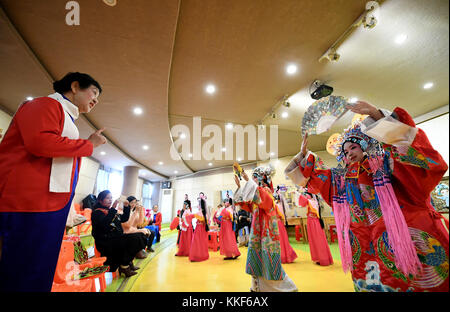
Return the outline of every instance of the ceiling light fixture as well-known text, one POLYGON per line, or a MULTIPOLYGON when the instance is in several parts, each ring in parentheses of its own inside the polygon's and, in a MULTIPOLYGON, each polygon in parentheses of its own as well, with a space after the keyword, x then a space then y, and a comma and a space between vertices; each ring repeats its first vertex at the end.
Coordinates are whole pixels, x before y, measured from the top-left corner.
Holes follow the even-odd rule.
POLYGON ((406 40, 407 39, 407 35, 403 34, 398 35, 395 39, 395 43, 399 45, 403 44, 406 40))
POLYGON ((233 129, 233 124, 231 123, 227 123, 226 126, 226 128, 230 130, 233 129))
POLYGON ((205 89, 205 91, 209 94, 214 94, 216 91, 216 87, 212 84, 208 84, 205 89))
POLYGON ((358 100, 358 98, 354 97, 353 97, 349 99, 349 103, 352 103, 353 104, 357 102, 358 100))
POLYGON ((141 115, 143 112, 142 108, 138 107, 136 107, 133 109, 133 113, 136 115, 141 115))
POLYGON ((181 133, 180 137, 181 139, 185 139, 186 137, 185 133, 181 133))
POLYGON ((221 150, 223 151, 221 152, 225 152, 226 150, 226 148, 224 146, 221 150))
POLYGON ((176 174, 178 174, 178 171, 176 170, 173 172, 176 174))
POLYGON ((103 0, 104 3, 110 6, 115 6, 117 4, 117 0, 103 0))
POLYGON ((432 82, 428 82, 424 84, 423 87, 424 89, 428 89, 432 88, 434 84, 432 82))
POLYGON ((158 162, 159 165, 163 165, 163 162, 161 161, 158 162))
POLYGON ((102 151, 101 150, 100 155, 106 155, 106 152, 102 151))
POLYGON ((239 163, 242 159, 238 157, 237 160, 239 163))
POLYGON ((208 162, 208 166, 212 166, 212 165, 211 161, 209 164, 208 162))
POLYGON ((281 114, 282 118, 287 118, 289 116, 288 112, 285 111, 281 114))
POLYGON ((148 145, 144 145, 141 147, 145 150, 148 150, 149 148, 149 146, 148 145))
POLYGON ((260 140, 259 143, 260 146, 264 145, 266 143, 262 140, 260 140))
POLYGON ((298 69, 297 65, 293 64, 290 64, 286 66, 286 73, 289 75, 294 75, 296 73, 298 69))
POLYGON ((378 21, 379 5, 378 1, 368 1, 365 6, 365 10, 360 16, 333 44, 319 59, 319 62, 321 62, 325 59, 332 62, 336 62, 340 59, 340 55, 337 52, 337 50, 342 43, 349 37, 351 33, 361 25, 367 29, 371 29, 375 27, 378 21))

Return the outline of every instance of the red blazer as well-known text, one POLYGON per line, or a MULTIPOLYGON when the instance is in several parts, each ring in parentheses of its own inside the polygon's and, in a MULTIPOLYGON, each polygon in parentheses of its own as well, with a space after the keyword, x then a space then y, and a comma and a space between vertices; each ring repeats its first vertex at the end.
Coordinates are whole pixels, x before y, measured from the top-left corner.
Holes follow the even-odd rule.
POLYGON ((20 107, 13 118, 0 146, 0 212, 43 212, 60 210, 67 204, 71 193, 49 193, 50 173, 53 157, 73 157, 73 162, 71 182, 71 192, 76 162, 78 158, 78 171, 81 163, 81 157, 91 155, 94 147, 90 141, 82 139, 73 140, 66 137, 61 137, 65 120, 63 108, 59 102, 49 97, 41 97, 25 103, 20 107))

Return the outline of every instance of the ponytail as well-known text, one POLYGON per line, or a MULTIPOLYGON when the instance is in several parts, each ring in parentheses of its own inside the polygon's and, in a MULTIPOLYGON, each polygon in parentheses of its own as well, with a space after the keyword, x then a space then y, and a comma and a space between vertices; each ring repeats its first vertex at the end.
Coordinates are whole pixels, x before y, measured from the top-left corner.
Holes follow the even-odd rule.
POLYGON ((208 233, 209 230, 208 221, 206 210, 206 201, 204 199, 200 199, 200 204, 201 208, 205 221, 205 229, 208 233))

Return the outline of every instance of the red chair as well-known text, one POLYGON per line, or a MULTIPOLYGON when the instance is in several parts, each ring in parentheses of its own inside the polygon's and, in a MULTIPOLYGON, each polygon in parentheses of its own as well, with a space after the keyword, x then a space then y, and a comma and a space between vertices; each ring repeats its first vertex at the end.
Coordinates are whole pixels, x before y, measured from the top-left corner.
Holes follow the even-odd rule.
POLYGON ((212 231, 208 232, 208 248, 213 250, 214 251, 218 251, 219 249, 219 239, 218 232, 216 231, 212 231))
POLYGON ((301 225, 296 225, 295 228, 295 236, 297 241, 300 241, 300 239, 302 236, 301 229, 301 225))
MULTIPOLYGON (((96 249, 95 244, 94 243, 94 247, 95 257, 100 258, 101 256, 100 252, 96 249)), ((111 272, 112 274, 112 278, 115 279, 119 277, 120 275, 118 273, 118 268, 115 272, 111 272)))
POLYGON ((104 273, 95 275, 79 280, 75 280, 74 277, 77 271, 81 271, 88 267, 92 267, 103 264, 104 260, 100 258, 80 265, 74 261, 74 246, 72 241, 67 240, 63 240, 56 269, 52 288, 52 292, 96 292, 95 279, 99 277, 100 285, 100 291, 105 291, 106 285, 104 277, 104 273))
POLYGON ((334 242, 337 237, 336 227, 335 225, 331 225, 329 226, 330 240, 332 242, 334 242))
MULTIPOLYGON (((96 257, 90 258, 84 263, 78 265, 79 270, 83 270, 86 268, 91 268, 101 266, 103 265, 107 258, 105 257, 101 257, 100 253, 95 249, 95 256, 96 257)), ((106 284, 105 275, 106 274, 102 273, 89 277, 87 277, 87 279, 92 278, 99 278, 100 287, 100 291, 103 292, 106 290, 106 284)), ((73 240, 79 240, 79 237, 72 237, 72 238, 66 235, 65 235, 63 239, 63 242, 70 242, 72 245, 72 260, 74 260, 74 253, 73 240)), ((95 290, 95 283, 94 285, 94 292, 95 290)), ((94 247, 95 248, 95 244, 94 247)))

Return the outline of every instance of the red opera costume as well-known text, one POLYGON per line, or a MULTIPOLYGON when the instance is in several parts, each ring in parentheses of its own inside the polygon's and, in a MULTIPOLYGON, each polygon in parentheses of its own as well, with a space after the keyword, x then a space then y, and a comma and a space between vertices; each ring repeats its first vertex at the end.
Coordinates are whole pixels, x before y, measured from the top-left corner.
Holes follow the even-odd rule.
POLYGON ((282 211, 279 206, 281 205, 277 205, 277 209, 278 225, 280 237, 281 259, 282 264, 288 263, 292 263, 298 257, 294 250, 290 244, 289 239, 285 225, 285 217, 282 211))
POLYGON ((176 254, 176 256, 189 256, 193 234, 193 230, 192 221, 194 215, 190 213, 189 209, 186 209, 182 215, 179 225, 180 227, 180 238, 178 246, 178 250, 176 254))
POLYGON ((333 264, 333 260, 324 230, 322 228, 319 221, 318 205, 317 201, 308 198, 307 201, 307 229, 309 246, 310 248, 311 260, 316 263, 322 266, 327 266, 333 264))
POLYGON ((433 148, 424 132, 416 127, 410 115, 404 109, 396 108, 393 114, 382 112, 385 117, 375 122, 373 119, 364 124, 363 132, 379 142, 382 162, 375 162, 379 157, 366 156, 361 162, 354 163, 345 168, 327 169, 318 156, 309 151, 304 158, 301 154, 296 155, 295 163, 291 162, 286 170, 295 183, 307 186, 309 191, 316 190, 334 210, 344 270, 350 270, 356 291, 449 291, 449 264, 448 260, 449 246, 449 237, 438 215, 430 204, 430 193, 441 179, 448 167, 440 154, 433 148), (406 249, 409 238, 412 243, 413 257, 409 254, 400 261, 402 248, 406 249), (399 240, 387 233, 394 233, 403 227, 407 233, 399 240), (408 274, 408 270, 412 272, 417 267, 416 275, 408 274), (393 203, 390 207, 383 203, 393 203))
POLYGON ((225 256, 227 258, 232 258, 240 256, 241 254, 237 246, 237 244, 232 222, 233 220, 233 213, 230 207, 222 209, 220 214, 221 220, 221 224, 219 236, 220 248, 220 254, 225 256))

